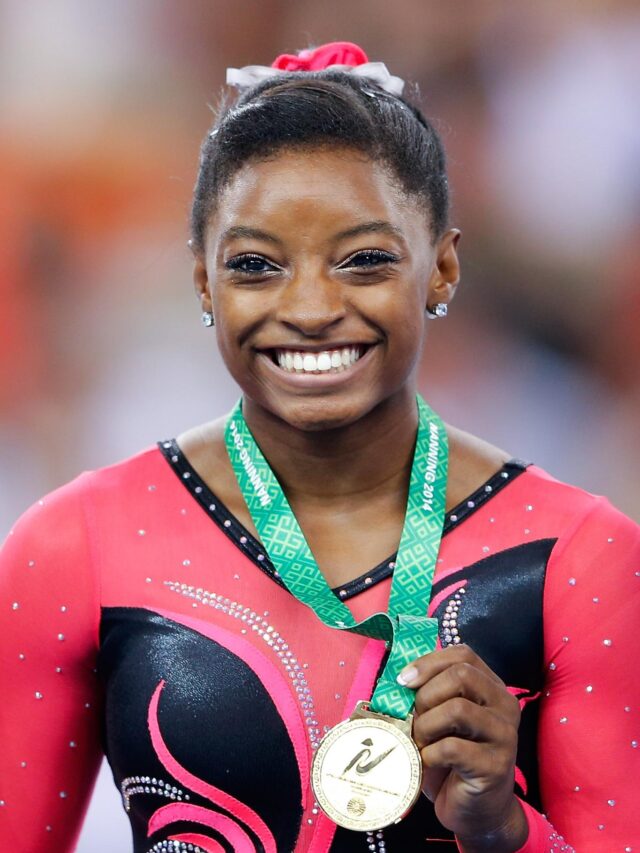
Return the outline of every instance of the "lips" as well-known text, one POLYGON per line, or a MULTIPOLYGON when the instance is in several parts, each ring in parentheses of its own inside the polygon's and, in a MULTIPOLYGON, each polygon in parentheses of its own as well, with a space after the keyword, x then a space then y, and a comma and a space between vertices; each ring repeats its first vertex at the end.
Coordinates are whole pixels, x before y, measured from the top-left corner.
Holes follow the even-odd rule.
POLYGON ((285 348, 277 348, 273 350, 273 361, 279 368, 288 373, 307 374, 339 373, 346 371, 355 364, 366 351, 368 347, 364 345, 355 344, 321 351, 300 350, 285 348))

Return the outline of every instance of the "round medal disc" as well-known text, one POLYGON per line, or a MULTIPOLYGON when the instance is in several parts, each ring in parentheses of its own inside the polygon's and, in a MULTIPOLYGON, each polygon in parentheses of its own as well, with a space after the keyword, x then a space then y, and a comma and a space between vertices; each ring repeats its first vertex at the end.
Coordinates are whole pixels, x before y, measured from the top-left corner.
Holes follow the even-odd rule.
POLYGON ((420 793, 422 777, 422 763, 417 746, 403 730, 384 716, 371 714, 364 718, 353 718, 336 725, 322 740, 314 757, 311 773, 312 788, 319 805, 331 820, 345 828, 358 831, 374 831, 397 822, 412 808, 420 793))

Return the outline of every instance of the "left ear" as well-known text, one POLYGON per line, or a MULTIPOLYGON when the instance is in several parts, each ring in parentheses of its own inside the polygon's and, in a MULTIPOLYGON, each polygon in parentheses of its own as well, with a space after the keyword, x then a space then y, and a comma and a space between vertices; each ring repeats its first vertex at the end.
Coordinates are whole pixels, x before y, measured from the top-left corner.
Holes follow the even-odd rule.
POLYGON ((439 303, 449 304, 455 295, 460 276, 460 265, 457 252, 457 247, 461 234, 460 229, 452 228, 446 231, 438 241, 436 261, 428 285, 427 304, 424 309, 430 308, 439 303))

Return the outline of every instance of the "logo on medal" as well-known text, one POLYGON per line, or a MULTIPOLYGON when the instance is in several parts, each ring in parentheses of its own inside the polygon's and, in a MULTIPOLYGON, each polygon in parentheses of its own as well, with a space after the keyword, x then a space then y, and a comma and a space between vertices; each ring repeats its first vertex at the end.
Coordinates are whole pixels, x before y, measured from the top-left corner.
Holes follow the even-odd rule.
POLYGON ((372 754, 370 747, 374 746, 371 738, 367 737, 362 743, 366 748, 358 752, 355 756, 348 764, 343 771, 343 775, 355 767, 356 772, 361 775, 366 774, 381 763, 396 747, 396 744, 374 759, 368 760, 372 754), (363 765, 362 761, 366 761, 363 765))
POLYGON ((359 702, 351 718, 340 723, 326 734, 314 756, 311 775, 312 786, 319 805, 332 821, 348 829, 360 831, 375 831, 398 821, 408 812, 419 796, 422 773, 422 764, 419 752, 411 737, 412 715, 403 720, 386 717, 371 711, 368 703, 359 702))
POLYGON ((359 798, 352 798, 347 804, 347 812, 351 815, 355 817, 360 817, 366 811, 366 806, 363 800, 359 798))

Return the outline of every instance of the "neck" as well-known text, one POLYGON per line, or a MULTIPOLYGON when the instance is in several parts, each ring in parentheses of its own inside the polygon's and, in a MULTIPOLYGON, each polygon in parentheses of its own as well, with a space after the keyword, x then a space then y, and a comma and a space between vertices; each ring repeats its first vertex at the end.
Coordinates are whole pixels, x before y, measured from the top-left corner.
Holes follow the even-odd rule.
POLYGON ((381 492, 405 494, 408 484, 418 422, 418 415, 414 392, 405 390, 397 396, 387 400, 353 424, 343 427, 318 431, 308 431, 295 428, 244 398, 243 411, 246 421, 268 462, 278 477, 290 501, 304 499, 305 504, 339 504, 340 500, 369 499, 381 492))

